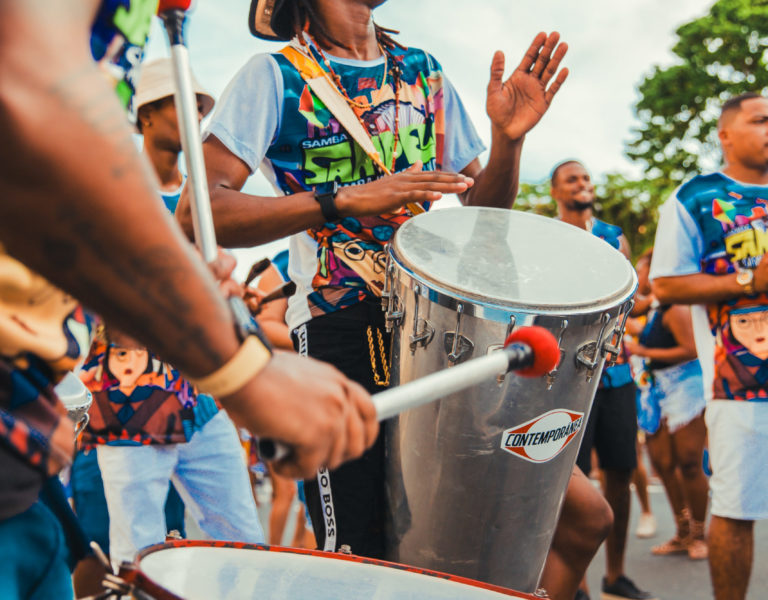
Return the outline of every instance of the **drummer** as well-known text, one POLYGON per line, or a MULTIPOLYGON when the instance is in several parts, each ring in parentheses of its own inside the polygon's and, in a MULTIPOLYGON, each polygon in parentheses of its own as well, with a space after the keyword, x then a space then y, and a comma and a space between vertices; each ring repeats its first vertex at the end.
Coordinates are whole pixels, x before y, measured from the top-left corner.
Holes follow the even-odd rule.
MULTIPOLYGON (((41 5, 27 0, 6 0, 0 3, 0 68, 5 76, 0 91, 0 129, 7 133, 0 162, 0 366, 0 588, 3 598, 72 598, 72 587, 63 528, 52 510, 37 498, 46 480, 59 485, 55 474, 72 460, 75 430, 50 385, 76 366, 88 346, 93 320, 60 285, 194 378, 216 373, 234 357, 257 354, 220 398, 232 417, 257 434, 275 437, 293 445, 294 454, 276 467, 286 474, 310 473, 320 464, 338 465, 342 460, 359 455, 376 434, 375 412, 365 391, 323 364, 289 355, 269 357, 265 346, 252 337, 239 340, 232 316, 212 276, 171 221, 156 192, 155 183, 136 152, 125 114, 85 44, 92 30, 110 34, 102 49, 119 52, 108 71, 119 78, 113 82, 125 103, 131 99, 134 58, 139 55, 157 3, 66 0, 41 5), (114 23, 117 10, 128 33, 114 23)), ((229 275, 225 265, 217 265, 223 279, 229 275)))
MULTIPOLYGON (((286 314, 299 352, 331 363, 372 393, 388 386, 389 342, 378 297, 382 288, 384 248, 400 224, 446 194, 458 193, 465 204, 511 208, 517 193, 520 155, 525 134, 539 121, 568 74, 565 69, 555 76, 566 50, 557 33, 537 35, 513 76, 504 80, 505 58, 500 51, 492 59, 487 105, 493 131, 489 162, 484 169, 476 157, 485 149, 459 97, 437 61, 422 50, 403 46, 389 31, 373 22, 373 10, 381 1, 253 0, 251 30, 257 37, 293 42, 288 49, 254 56, 230 82, 211 121, 204 146, 218 238, 225 246, 252 246, 291 234, 289 271, 298 288, 286 314), (239 191, 261 164, 278 190, 291 198, 255 197, 239 191), (320 101, 303 80, 300 69, 307 78, 320 73, 331 88, 330 99, 320 101), (349 136, 359 122, 362 136, 370 136, 380 155, 374 160, 349 136), (396 174, 383 177, 384 168, 396 174)), ((318 544, 328 551, 347 544, 356 555, 383 557, 385 520, 382 435, 375 446, 359 460, 306 482, 306 492, 318 544)), ((179 217, 189 234, 193 227, 182 195, 179 217)))
MULTIPOLYGON (((577 461, 579 467, 586 475, 590 474, 592 447, 597 450, 600 466, 605 474, 605 496, 613 511, 614 519, 606 541, 606 557, 607 571, 602 583, 602 593, 613 598, 650 599, 653 595, 638 588, 624 573, 624 558, 630 507, 630 485, 632 473, 637 465, 636 447, 637 421, 635 397, 636 388, 628 363, 620 356, 617 364, 604 370, 584 434, 577 461)), ((604 240, 630 259, 629 243, 620 228, 597 219, 593 213, 595 194, 590 175, 584 166, 576 160, 567 160, 553 168, 551 179, 551 196, 557 204, 558 219, 587 231, 604 240)), ((585 590, 582 597, 588 597, 585 590)))

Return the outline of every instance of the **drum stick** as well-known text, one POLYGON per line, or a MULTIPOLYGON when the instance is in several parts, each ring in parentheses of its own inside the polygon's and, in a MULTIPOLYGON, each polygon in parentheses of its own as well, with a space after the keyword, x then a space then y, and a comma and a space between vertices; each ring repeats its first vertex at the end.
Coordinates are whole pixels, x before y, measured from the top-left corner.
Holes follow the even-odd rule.
POLYGON ((296 290, 296 285, 292 280, 279 286, 270 292, 261 300, 260 305, 268 303, 278 299, 287 298, 293 295, 296 290))
POLYGON ((271 260, 269 258, 265 258, 253 264, 244 282, 244 285, 247 286, 257 277, 263 273, 271 264, 271 260))
MULTIPOLYGON (((218 259, 218 251, 202 148, 196 96, 194 90, 188 50, 184 38, 184 23, 191 0, 159 0, 158 14, 164 23, 170 44, 175 86, 174 100, 179 122, 180 135, 190 183, 190 199, 195 241, 206 264, 212 264, 218 259)), ((246 323, 252 318, 242 298, 232 295, 227 299, 236 323, 246 323)))
POLYGON ((190 185, 190 199, 195 241, 206 263, 211 264, 218 258, 218 253, 203 154, 196 95, 193 86, 188 49, 185 42, 183 29, 187 11, 192 0, 161 0, 158 9, 158 14, 164 23, 170 45, 175 87, 174 99, 177 112, 182 148, 185 156, 190 185))
MULTIPOLYGON (((527 377, 538 377, 550 372, 556 367, 560 357, 560 350, 556 339, 549 331, 540 327, 523 327, 513 332, 506 340, 503 348, 490 354, 379 393, 372 397, 378 422, 395 416, 406 410, 418 407, 512 371, 527 377)), ((291 452, 289 447, 275 440, 261 439, 257 442, 261 459, 273 461, 288 457, 291 452)))

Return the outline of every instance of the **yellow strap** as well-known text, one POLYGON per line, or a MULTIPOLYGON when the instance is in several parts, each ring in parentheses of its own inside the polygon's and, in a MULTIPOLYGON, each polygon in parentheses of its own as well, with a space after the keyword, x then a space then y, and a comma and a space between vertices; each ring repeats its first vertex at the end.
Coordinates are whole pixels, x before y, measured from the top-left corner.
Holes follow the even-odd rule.
POLYGON ((317 62, 299 51, 294 47, 289 45, 280 50, 280 51, 299 72, 305 81, 317 77, 324 76, 324 71, 317 62))
POLYGON ((221 367, 212 373, 204 377, 196 379, 189 378, 190 382, 197 388, 198 392, 209 394, 217 398, 228 396, 239 390, 265 367, 271 358, 271 354, 258 337, 251 335, 245 341, 231 359, 221 367))

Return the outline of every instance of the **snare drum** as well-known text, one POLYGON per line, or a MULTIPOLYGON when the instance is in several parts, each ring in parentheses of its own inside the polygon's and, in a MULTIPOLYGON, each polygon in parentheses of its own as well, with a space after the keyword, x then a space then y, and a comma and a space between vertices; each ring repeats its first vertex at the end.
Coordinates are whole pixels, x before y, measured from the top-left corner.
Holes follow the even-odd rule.
POLYGON ((452 573, 529 593, 537 588, 603 365, 626 320, 637 281, 634 269, 622 254, 597 237, 568 224, 527 213, 500 209, 466 207, 433 211, 412 218, 400 227, 390 248, 383 299, 388 326, 393 330, 391 384, 402 384, 498 349, 514 328, 536 324, 553 332, 561 349, 561 364, 547 376, 531 379, 508 375, 401 414, 386 430, 387 488, 390 517, 387 559, 452 573))
POLYGON ((69 372, 55 388, 55 392, 60 400, 66 408, 69 417, 75 424, 75 435, 77 436, 82 432, 89 422, 89 416, 88 411, 92 403, 92 394, 74 373, 69 372))
POLYGON ((133 598, 160 600, 304 600, 309 597, 315 600, 439 600, 490 600, 508 598, 532 600, 544 597, 523 594, 459 577, 356 556, 287 548, 222 542, 178 541, 150 547, 139 554, 134 567, 124 578, 133 586, 133 598))

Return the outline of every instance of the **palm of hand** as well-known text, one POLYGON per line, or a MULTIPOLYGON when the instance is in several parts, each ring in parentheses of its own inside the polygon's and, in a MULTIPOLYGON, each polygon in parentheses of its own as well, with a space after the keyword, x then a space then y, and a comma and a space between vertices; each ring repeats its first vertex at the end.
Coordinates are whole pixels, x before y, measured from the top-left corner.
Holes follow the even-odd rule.
POLYGON ((518 139, 537 124, 549 107, 545 86, 539 78, 530 73, 526 73, 516 70, 505 83, 493 90, 489 89, 486 105, 486 111, 493 125, 503 131, 505 135, 511 139, 518 139))
POLYGON ((561 61, 567 52, 567 44, 558 45, 559 34, 555 32, 548 36, 543 33, 537 34, 518 67, 506 81, 503 80, 504 68, 504 55, 500 52, 495 53, 491 66, 491 75, 488 87, 486 109, 493 126, 499 129, 509 139, 518 140, 537 124, 549 107, 553 98, 568 75, 568 69, 562 69, 552 81, 561 61))

